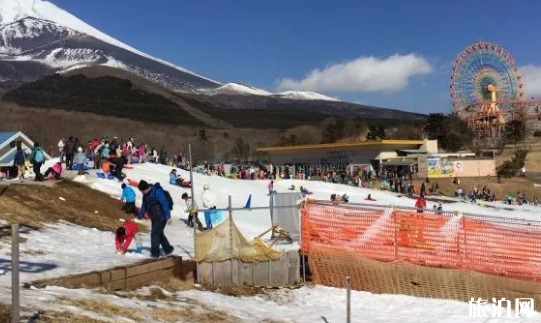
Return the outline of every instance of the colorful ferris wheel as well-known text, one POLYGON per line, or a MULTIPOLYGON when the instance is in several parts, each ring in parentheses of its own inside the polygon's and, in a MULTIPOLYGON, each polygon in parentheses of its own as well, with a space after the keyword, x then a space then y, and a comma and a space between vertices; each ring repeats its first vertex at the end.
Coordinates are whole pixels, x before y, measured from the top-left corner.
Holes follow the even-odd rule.
POLYGON ((517 104, 524 96, 522 79, 512 55, 501 46, 486 42, 481 42, 470 45, 458 55, 452 70, 450 85, 451 89, 452 104, 463 120, 467 121, 477 128, 486 128, 495 136, 494 131, 499 132, 497 128, 501 128, 506 122, 505 117, 508 110, 513 110, 517 104))

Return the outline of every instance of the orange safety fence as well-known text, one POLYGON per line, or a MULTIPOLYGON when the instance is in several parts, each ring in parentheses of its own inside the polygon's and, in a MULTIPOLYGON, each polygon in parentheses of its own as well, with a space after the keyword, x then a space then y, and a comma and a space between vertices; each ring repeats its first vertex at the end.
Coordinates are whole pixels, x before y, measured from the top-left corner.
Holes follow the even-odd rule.
POLYGON ((303 253, 308 255, 314 276, 318 275, 317 261, 310 258, 310 249, 314 247, 329 253, 342 254, 346 251, 380 262, 399 262, 440 268, 461 269, 531 281, 541 281, 541 222, 486 216, 448 213, 436 214, 430 210, 420 213, 413 209, 354 204, 334 204, 330 202, 309 201, 303 210, 301 230, 301 248, 303 253))

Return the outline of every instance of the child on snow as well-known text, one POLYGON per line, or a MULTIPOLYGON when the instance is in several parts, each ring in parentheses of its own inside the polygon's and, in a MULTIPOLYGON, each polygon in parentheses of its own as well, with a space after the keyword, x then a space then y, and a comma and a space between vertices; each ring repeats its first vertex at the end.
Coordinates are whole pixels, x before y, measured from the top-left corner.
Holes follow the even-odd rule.
POLYGON ((78 175, 83 175, 84 173, 83 169, 84 165, 88 162, 88 159, 84 152, 82 147, 78 147, 77 152, 77 153, 74 158, 74 164, 78 166, 76 166, 78 170, 78 175))
POLYGON ((121 186, 122 190, 121 201, 123 201, 124 205, 122 206, 122 210, 126 212, 128 214, 133 214, 134 216, 138 216, 138 210, 135 204, 136 200, 136 194, 132 187, 127 185, 124 182, 121 186))
POLYGON ((183 193, 181 198, 185 201, 187 207, 186 212, 189 214, 188 217, 187 225, 190 227, 194 227, 194 218, 197 225, 199 230, 203 230, 202 224, 199 219, 198 217, 198 213, 193 203, 193 198, 189 197, 187 193, 183 193))
POLYGON ((139 230, 138 225, 134 221, 130 220, 125 220, 122 227, 118 227, 116 231, 115 238, 115 245, 117 253, 122 254, 126 253, 130 245, 132 240, 134 239, 136 243, 136 253, 142 253, 142 240, 139 234, 138 235, 139 230))
POLYGON ((57 180, 61 178, 62 168, 62 164, 59 162, 58 162, 53 165, 53 166, 48 168, 44 175, 46 177, 50 175, 55 179, 57 179, 57 180))

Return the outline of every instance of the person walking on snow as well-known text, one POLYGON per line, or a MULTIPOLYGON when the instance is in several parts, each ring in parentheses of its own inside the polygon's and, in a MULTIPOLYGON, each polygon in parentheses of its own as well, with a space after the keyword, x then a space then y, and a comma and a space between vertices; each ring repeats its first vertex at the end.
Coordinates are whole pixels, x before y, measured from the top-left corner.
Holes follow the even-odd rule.
POLYGON ((143 195, 142 202, 138 218, 142 219, 148 211, 151 222, 151 258, 158 258, 160 255, 160 244, 162 247, 165 255, 170 255, 174 249, 170 244, 164 233, 166 225, 171 223, 171 210, 165 192, 159 183, 152 185, 143 180, 138 183, 138 188, 143 195))
POLYGON ((420 196, 417 200, 415 204, 415 208, 417 209, 417 213, 423 213, 426 208, 427 204, 425 198, 424 200, 424 195, 420 195, 420 196))
POLYGON ((65 144, 64 148, 66 168, 67 170, 71 170, 73 165, 73 160, 75 152, 77 148, 72 136, 70 136, 65 144))
POLYGON ((206 229, 209 230, 213 228, 212 224, 211 217, 212 210, 216 210, 217 200, 217 198, 215 194, 210 189, 210 188, 209 184, 204 184, 203 188, 204 190, 201 196, 202 200, 203 206, 211 211, 205 211, 205 215, 206 229))
POLYGON ((41 174, 41 167, 43 164, 45 160, 44 153, 40 146, 39 142, 35 142, 32 151, 30 158, 30 162, 33 166, 33 171, 35 174, 35 181, 43 181, 43 174, 41 174))
POLYGON ((135 240, 136 244, 136 253, 142 253, 142 241, 141 237, 139 233, 139 228, 137 224, 133 221, 128 219, 124 221, 123 226, 117 228, 115 236, 115 245, 117 253, 122 254, 126 253, 133 239, 135 240))
POLYGON ((128 214, 132 214, 137 217, 138 215, 138 211, 135 203, 136 201, 136 194, 133 188, 124 183, 121 185, 122 191, 122 192, 120 200, 124 202, 124 205, 122 206, 122 210, 126 212, 128 214))
POLYGON ((268 195, 270 196, 275 193, 274 188, 274 180, 273 182, 272 179, 268 185, 268 191, 269 191, 268 195))
POLYGON ((64 161, 65 154, 64 151, 65 143, 65 138, 63 138, 58 142, 58 146, 60 157, 60 162, 63 163, 64 161))
POLYGON ((80 148, 77 148, 77 153, 74 158, 73 163, 78 166, 76 166, 78 170, 78 175, 83 175, 84 173, 84 169, 83 171, 84 166, 88 161, 88 159, 84 152, 82 147, 78 147, 80 148))
POLYGON ((181 198, 185 201, 187 207, 186 211, 188 214, 188 218, 187 225, 190 227, 194 227, 194 218, 197 225, 199 230, 203 230, 202 224, 199 219, 198 216, 198 211, 197 211, 193 202, 193 198, 189 197, 187 193, 183 193, 181 198))
POLYGON ((20 142, 17 143, 16 153, 14 157, 14 164, 17 168, 18 173, 18 177, 16 177, 20 180, 24 180, 25 166, 26 158, 20 142))

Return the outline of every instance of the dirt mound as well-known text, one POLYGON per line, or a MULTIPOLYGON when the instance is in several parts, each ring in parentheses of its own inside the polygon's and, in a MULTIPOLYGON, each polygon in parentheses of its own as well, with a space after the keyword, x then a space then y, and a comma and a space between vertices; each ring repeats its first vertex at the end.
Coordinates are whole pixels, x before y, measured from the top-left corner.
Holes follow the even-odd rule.
POLYGON ((39 228, 48 223, 53 223, 63 220, 71 223, 104 231, 114 231, 119 225, 119 218, 127 218, 128 216, 120 210, 121 204, 105 194, 80 184, 68 181, 63 181, 51 187, 35 185, 22 185, 14 184, 2 188, 2 193, 0 197, 0 208, 6 212, 0 212, 0 219, 17 222, 39 228))

